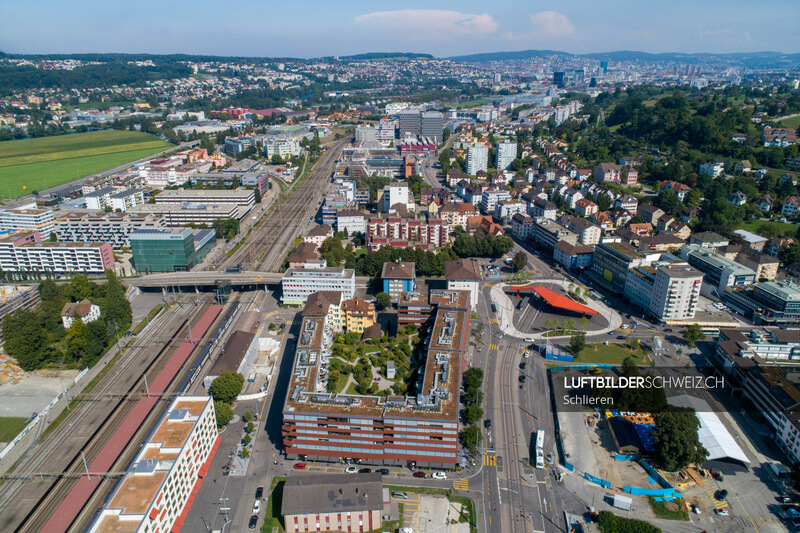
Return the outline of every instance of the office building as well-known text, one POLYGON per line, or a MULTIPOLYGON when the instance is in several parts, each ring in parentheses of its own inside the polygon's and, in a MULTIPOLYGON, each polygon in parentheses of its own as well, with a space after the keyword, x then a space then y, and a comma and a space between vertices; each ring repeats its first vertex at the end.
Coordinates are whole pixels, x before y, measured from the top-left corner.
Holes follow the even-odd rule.
POLYGON ((321 461, 338 462, 344 459, 357 460, 362 464, 408 466, 431 468, 454 467, 459 459, 458 433, 459 395, 463 356, 469 338, 469 299, 457 298, 452 304, 440 303, 428 338, 415 396, 329 393, 327 383, 329 355, 334 333, 319 317, 303 317, 290 381, 284 405, 282 435, 287 458, 292 461, 298 458, 321 461), (466 300, 466 306, 458 306, 466 300))
POLYGON ((534 224, 532 238, 535 242, 547 250, 551 252, 559 241, 564 241, 570 244, 574 245, 578 243, 578 236, 567 228, 551 219, 542 217, 533 217, 534 224))
POLYGON ((194 203, 188 202, 180 205, 168 204, 147 204, 140 207, 140 212, 162 218, 165 226, 172 227, 181 227, 192 224, 199 225, 203 224, 212 225, 216 220, 237 219, 242 217, 241 207, 231 203, 224 204, 194 203))
POLYGON ((474 176, 480 171, 486 172, 488 169, 488 161, 489 149, 487 146, 475 144, 476 145, 470 145, 467 149, 467 169, 466 167, 467 174, 474 176))
POLYGON ((402 205, 407 211, 414 211, 414 199, 413 194, 408 187, 408 183, 404 182, 399 182, 390 184, 385 186, 382 192, 383 203, 382 206, 382 212, 389 213, 398 204, 402 205))
POLYGON ((382 514, 384 504, 382 478, 379 472, 350 474, 319 474, 305 473, 289 476, 284 485, 281 512, 284 518, 283 522, 286 533, 341 531, 354 532, 362 532, 380 529, 382 525, 382 514))
MULTIPOLYGON (((9 232, 13 233, 27 231, 38 231, 46 240, 54 229, 54 219, 53 212, 49 210, 30 208, 29 207, 16 209, 0 209, 0 232, 9 232)), ((35 206, 32 202, 30 205, 35 206)))
POLYGON ((382 269, 381 276, 383 291, 389 295, 393 303, 398 302, 401 293, 406 292, 412 292, 416 290, 415 262, 402 262, 398 260, 393 262, 385 262, 382 269))
POLYGON ((443 142, 443 117, 442 113, 435 111, 428 111, 421 113, 421 118, 420 135, 431 139, 437 144, 443 142))
POLYGON ((200 263, 216 242, 215 231, 211 229, 199 230, 193 230, 189 228, 161 228, 159 229, 142 229, 134 230, 130 235, 132 259, 135 268, 139 273, 188 271, 200 263))
POLYGON ((55 232, 59 242, 84 243, 108 243, 116 250, 120 250, 124 247, 130 247, 130 233, 137 229, 165 228, 165 222, 163 217, 157 215, 145 213, 69 213, 55 221, 55 232))
POLYGON ((355 293, 355 275, 354 270, 340 267, 307 268, 290 268, 285 272, 281 282, 282 290, 281 302, 290 305, 299 305, 305 303, 310 294, 322 291, 334 291, 341 292, 346 300, 353 298, 355 293))
POLYGON ((686 245, 680 251, 680 255, 691 265, 705 273, 704 282, 717 291, 721 297, 725 292, 725 288, 729 286, 742 286, 756 283, 756 272, 749 268, 708 250, 695 245, 686 245))
POLYGON ((724 294, 725 301, 733 308, 739 311, 746 317, 752 319, 755 324, 782 326, 800 326, 800 285, 786 280, 756 283, 749 287, 729 287, 724 294))
POLYGON ((366 233, 366 214, 357 210, 344 210, 336 212, 336 226, 338 232, 342 232, 347 231, 350 236, 357 233, 364 234, 366 233))
POLYGON ((146 441, 139 449, 132 464, 88 529, 88 533, 155 532, 168 532, 180 529, 188 511, 187 505, 199 488, 202 479, 206 476, 218 442, 218 434, 213 400, 207 396, 183 396, 174 399, 163 417, 146 441))
POLYGON ((232 158, 236 158, 241 153, 254 146, 253 139, 249 137, 231 138, 230 137, 225 139, 223 147, 223 150, 226 155, 232 158))
POLYGON ((517 144, 513 142, 498 142, 496 150, 496 167, 498 171, 508 169, 513 161, 517 156, 517 144))
POLYGON ((413 110, 405 110, 398 113, 398 128, 399 138, 404 138, 407 134, 416 135, 421 135, 421 112, 413 110))
POLYGON ((37 242, 41 237, 36 233, 37 240, 26 237, 21 239, 6 238, 0 240, 0 269, 7 273, 19 273, 51 275, 56 277, 78 273, 90 275, 102 275, 106 270, 114 267, 114 254, 111 246, 106 243, 69 243, 37 242))
POLYGON ((255 204, 255 191, 251 189, 238 188, 233 190, 218 190, 204 189, 194 190, 188 189, 166 190, 155 196, 155 202, 156 206, 168 204, 180 206, 185 204, 204 205, 208 206, 215 205, 227 205, 232 204, 238 206, 238 214, 237 218, 245 215, 255 204))
POLYGON ((601 243, 595 247, 592 270, 597 279, 616 292, 621 293, 624 289, 629 270, 642 265, 645 261, 644 255, 624 243, 601 243))

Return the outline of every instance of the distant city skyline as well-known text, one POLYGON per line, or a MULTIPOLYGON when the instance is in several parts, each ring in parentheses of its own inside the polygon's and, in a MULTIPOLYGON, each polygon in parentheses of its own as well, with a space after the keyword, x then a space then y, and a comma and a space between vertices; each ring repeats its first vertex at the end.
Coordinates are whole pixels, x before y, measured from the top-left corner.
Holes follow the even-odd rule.
POLYGON ((781 0, 711 0, 705 1, 675 0, 659 3, 625 0, 598 2, 567 0, 554 4, 498 0, 490 4, 440 1, 434 10, 425 2, 407 2, 401 10, 396 3, 380 0, 368 3, 307 0, 296 3, 273 3, 246 1, 230 4, 201 0, 192 4, 146 0, 132 4, 92 0, 76 3, 51 0, 33 0, 29 2, 7 2, 0 9, 1 18, 14 23, 6 24, 0 38, 0 51, 25 54, 110 52, 167 54, 176 53, 236 56, 305 58, 379 51, 428 53, 440 57, 485 52, 543 49, 580 53, 632 50, 648 52, 711 53, 770 51, 800 53, 800 38, 796 26, 800 16, 800 3, 781 0))

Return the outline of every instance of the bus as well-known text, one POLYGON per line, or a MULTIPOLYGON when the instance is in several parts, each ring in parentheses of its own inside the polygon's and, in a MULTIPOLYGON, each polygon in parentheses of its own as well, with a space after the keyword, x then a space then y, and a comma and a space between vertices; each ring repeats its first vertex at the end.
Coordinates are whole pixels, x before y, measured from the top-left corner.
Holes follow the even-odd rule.
POLYGON ((493 313, 497 313, 497 305, 495 301, 492 301, 491 308, 491 309, 493 313))
POLYGON ((544 446, 545 433, 544 430, 538 430, 536 433, 536 446, 537 450, 543 450, 544 446))
POLYGON ((543 452, 544 445, 545 433, 543 430, 539 430, 531 433, 531 463, 538 469, 544 469, 544 450, 543 452))
POLYGON ((705 327, 701 328, 704 335, 708 337, 715 337, 719 335, 719 328, 717 327, 705 327))

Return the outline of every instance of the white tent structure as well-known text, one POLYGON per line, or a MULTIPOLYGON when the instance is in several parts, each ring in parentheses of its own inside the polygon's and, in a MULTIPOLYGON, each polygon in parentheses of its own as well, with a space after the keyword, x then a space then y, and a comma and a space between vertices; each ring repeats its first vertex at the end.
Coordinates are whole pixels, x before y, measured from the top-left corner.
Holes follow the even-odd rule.
POLYGON ((688 407, 694 409, 700 424, 698 435, 701 443, 709 453, 707 460, 730 459, 748 465, 750 461, 720 419, 707 402, 697 397, 686 394, 668 398, 668 403, 680 407, 688 407))

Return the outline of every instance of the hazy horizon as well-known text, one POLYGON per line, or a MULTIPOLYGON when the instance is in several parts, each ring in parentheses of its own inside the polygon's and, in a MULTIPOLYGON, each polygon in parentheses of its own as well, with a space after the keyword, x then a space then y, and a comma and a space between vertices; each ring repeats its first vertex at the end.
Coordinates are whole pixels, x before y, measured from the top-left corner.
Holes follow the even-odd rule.
POLYGON ((405 3, 406 9, 396 9, 396 4, 380 0, 366 6, 353 2, 334 3, 306 0, 298 10, 297 4, 268 5, 247 0, 226 11, 217 3, 201 0, 190 5, 148 1, 121 4, 88 0, 76 5, 49 0, 6 4, 0 10, 5 20, 15 21, 0 34, 0 50, 13 54, 133 53, 308 58, 366 53, 382 50, 427 53, 437 57, 535 49, 546 49, 578 54, 620 51, 638 51, 650 53, 751 53, 769 51, 800 53, 800 37, 795 26, 800 17, 800 4, 771 0, 755 3, 744 0, 694 2, 683 0, 647 6, 636 0, 615 0, 613 8, 606 3, 566 0, 553 7, 502 0, 486 5, 441 0, 433 10, 424 2, 405 3))

